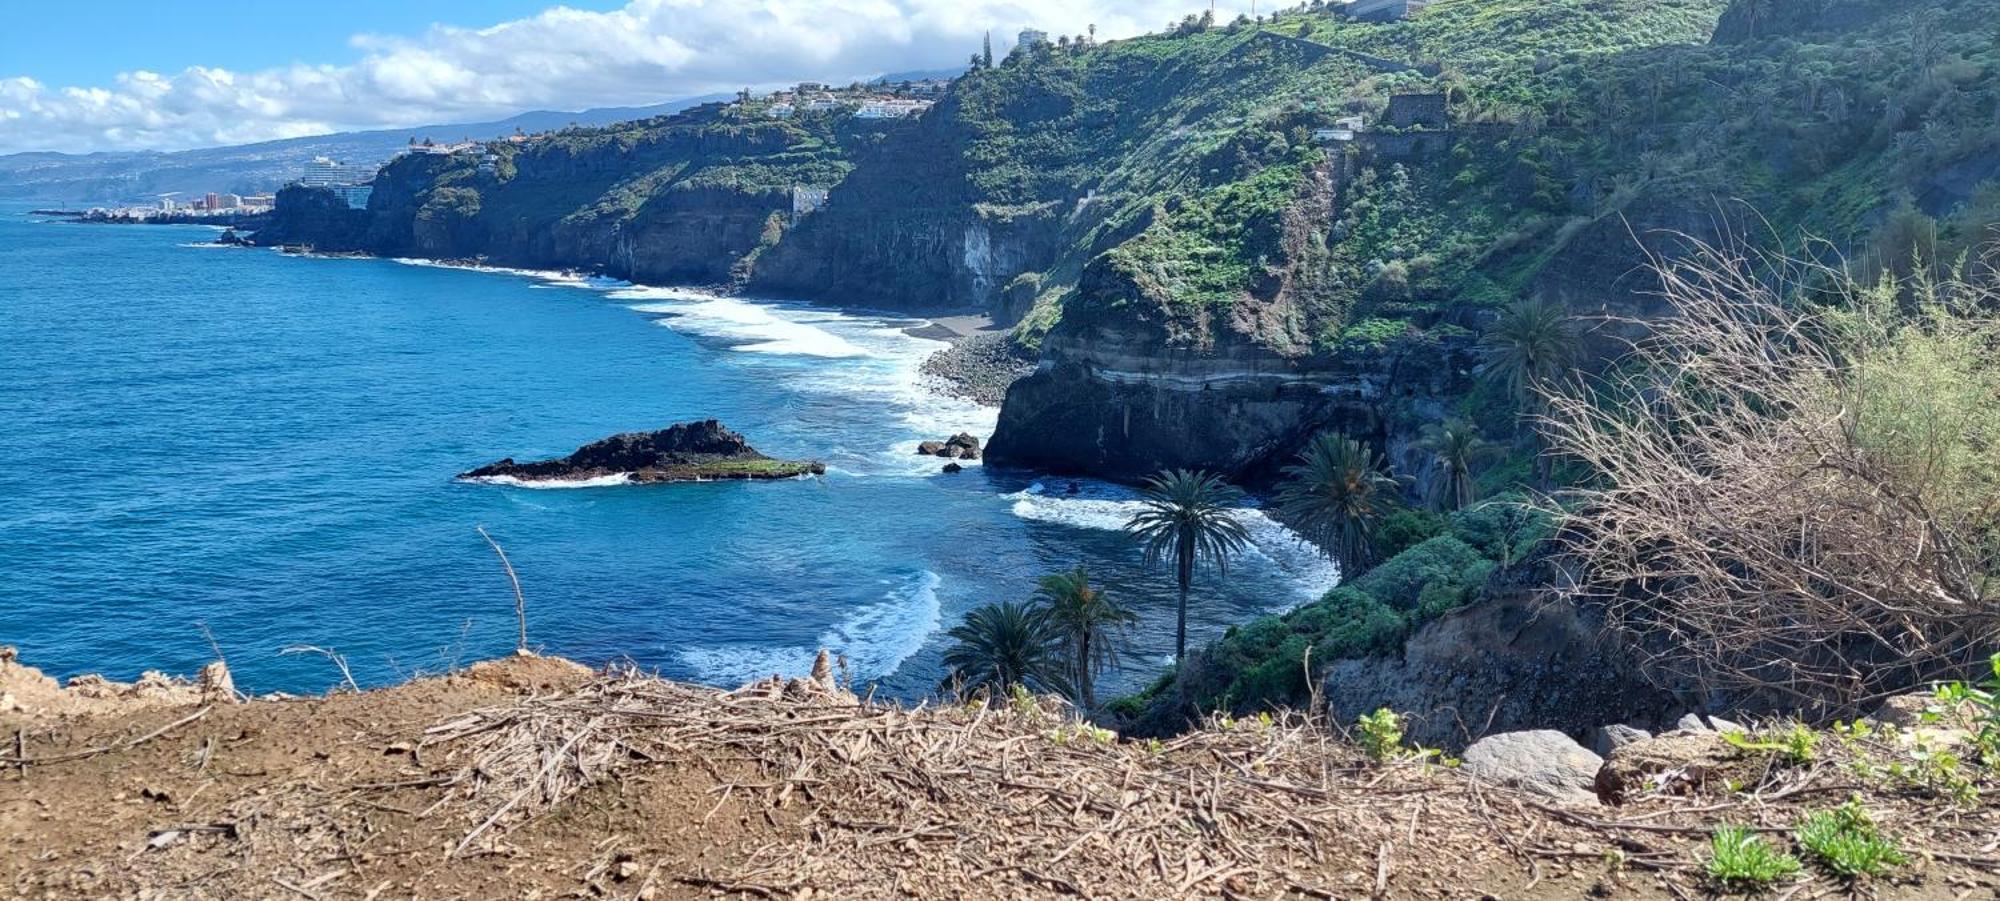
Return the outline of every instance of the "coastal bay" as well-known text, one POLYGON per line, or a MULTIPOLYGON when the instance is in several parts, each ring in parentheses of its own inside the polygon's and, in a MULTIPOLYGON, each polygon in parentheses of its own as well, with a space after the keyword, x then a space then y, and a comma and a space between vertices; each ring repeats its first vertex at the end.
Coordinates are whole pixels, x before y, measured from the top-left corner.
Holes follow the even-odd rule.
MULTIPOLYGON (((0 400, 1 489, 17 503, 0 513, 0 631, 54 674, 190 671, 214 656, 202 629, 211 631, 245 690, 323 691, 340 677, 324 660, 279 652, 304 643, 338 650, 364 684, 382 684, 496 653, 512 645, 511 595, 502 570, 473 527, 483 524, 506 548, 524 583, 532 643, 592 663, 627 658, 671 676, 721 684, 806 668, 821 644, 845 655, 856 678, 903 697, 927 693, 941 676, 942 630, 976 604, 1029 594, 1038 575, 1082 563, 1146 618, 1120 680, 1133 687, 1152 678, 1169 647, 1173 591, 1169 574, 1146 569, 1119 527, 1133 505, 1129 489, 1093 481, 1047 489, 1034 472, 989 470, 971 461, 954 477, 915 446, 961 432, 990 435, 994 410, 950 395, 919 366, 947 344, 906 334, 932 323, 550 273, 483 271, 378 259, 327 259, 208 245, 215 230, 188 226, 122 229, 34 220, 19 209, 0 217, 0 311, 17 340, 0 365, 10 389, 0 400), (824 461, 828 474, 813 481, 544 489, 458 482, 454 475, 483 460, 557 458, 607 434, 717 417, 773 458, 824 461)), ((1308 547, 1255 511, 1247 511, 1259 544, 1195 613, 1208 631, 1322 593, 1335 577, 1308 547)))

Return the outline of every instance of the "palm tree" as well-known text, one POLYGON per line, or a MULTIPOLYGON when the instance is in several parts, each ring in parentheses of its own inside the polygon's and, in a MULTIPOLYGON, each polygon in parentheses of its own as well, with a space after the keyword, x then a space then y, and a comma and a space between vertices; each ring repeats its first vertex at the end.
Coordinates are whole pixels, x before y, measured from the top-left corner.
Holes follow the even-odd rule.
POLYGON ((1436 509, 1447 511, 1465 509, 1477 501, 1477 490, 1473 470, 1490 455, 1492 448, 1479 434, 1475 425, 1462 420, 1451 420, 1440 426, 1433 426, 1427 429, 1423 442, 1441 473, 1432 490, 1431 502, 1436 509))
POLYGON ((961 691, 991 690, 997 697, 1019 685, 1033 690, 1069 693, 1058 646, 1061 637, 1052 629, 1046 609, 1013 601, 981 606, 968 613, 963 623, 946 633, 957 642, 943 657, 949 673, 943 684, 961 691))
POLYGON ((1178 591, 1176 661, 1185 658, 1188 597, 1195 566, 1204 560, 1225 571, 1229 557, 1249 544, 1248 534, 1231 509, 1242 497, 1242 493, 1219 476, 1202 471, 1175 470, 1162 472, 1146 480, 1142 502, 1144 508, 1128 521, 1124 528, 1143 541, 1146 565, 1155 565, 1170 556, 1174 559, 1178 591))
POLYGON ((1096 673, 1116 665, 1118 648, 1127 629, 1137 622, 1137 616, 1108 598, 1090 584, 1085 567, 1079 566, 1073 570, 1044 576, 1039 582, 1038 598, 1043 602, 1050 625, 1066 646, 1072 662, 1072 672, 1082 706, 1086 711, 1095 709, 1094 681, 1096 673))
MULTIPOLYGON (((1479 367, 1481 373, 1502 383, 1513 396, 1524 415, 1531 416, 1540 412, 1544 394, 1550 384, 1566 372, 1574 360, 1576 336, 1566 313, 1559 307, 1537 298, 1518 301, 1506 310, 1492 329, 1481 338, 1479 350, 1483 359, 1479 367)), ((1541 440, 1540 427, 1533 427, 1530 432, 1537 446, 1535 469, 1537 482, 1547 485, 1547 461, 1539 451, 1541 440)))
POLYGON ((1363 442, 1335 431, 1319 434, 1299 456, 1300 463, 1283 469, 1289 480, 1277 494, 1281 511, 1340 566, 1343 581, 1363 572, 1374 562, 1373 535, 1376 525, 1399 501, 1400 487, 1388 473, 1382 456, 1372 452, 1363 442))

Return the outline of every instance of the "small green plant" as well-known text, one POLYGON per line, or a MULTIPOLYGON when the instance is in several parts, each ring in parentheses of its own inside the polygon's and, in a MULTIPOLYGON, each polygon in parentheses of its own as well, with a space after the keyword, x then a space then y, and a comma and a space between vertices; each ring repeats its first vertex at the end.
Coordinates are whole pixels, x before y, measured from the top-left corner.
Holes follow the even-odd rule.
POLYGON ((1762 837, 1743 826, 1725 826, 1716 829, 1712 837, 1711 854, 1707 869, 1711 878, 1727 887, 1738 889, 1762 888, 1799 873, 1803 869, 1800 861, 1792 855, 1776 850, 1762 837))
POLYGON ((1372 760, 1378 763, 1387 762, 1402 753, 1403 727, 1403 717, 1385 706, 1370 714, 1361 715, 1357 720, 1357 739, 1364 753, 1372 760))
POLYGON ((1977 731, 1973 736, 1974 747, 1982 763, 1989 767, 2000 767, 2000 654, 1995 654, 1989 661, 1992 675, 1982 686, 1976 687, 1957 682, 1940 686, 1936 691, 1936 704, 1927 709, 1924 717, 1927 722, 1936 722, 1944 718, 1946 712, 1954 712, 1964 707, 1972 708, 1978 720, 1977 731))
POLYGON ((1969 772, 1959 756, 1947 748, 1936 747, 1920 735, 1908 751, 1912 763, 1893 762, 1886 768, 1892 777, 1937 796, 1947 798, 1960 806, 1970 806, 1977 803, 1980 794, 1975 775, 1969 772))
POLYGON ((1797 841, 1817 862, 1836 875, 1850 879, 1883 875, 1892 868, 1907 863, 1907 858, 1893 840, 1882 835, 1857 797, 1834 809, 1811 813, 1802 820, 1796 831, 1797 841))
POLYGON ((1010 709, 1018 715, 1027 716, 1035 715, 1040 713, 1040 707, 1034 695, 1024 686, 1017 683, 1011 687, 1009 702, 1010 709))
POLYGON ((1737 749, 1752 752, 1765 752, 1777 754, 1784 762, 1794 766, 1801 766, 1810 763, 1814 759, 1819 739, 1818 733, 1800 723, 1794 722, 1784 731, 1775 733, 1760 731, 1754 736, 1737 732, 1722 732, 1723 739, 1737 749))

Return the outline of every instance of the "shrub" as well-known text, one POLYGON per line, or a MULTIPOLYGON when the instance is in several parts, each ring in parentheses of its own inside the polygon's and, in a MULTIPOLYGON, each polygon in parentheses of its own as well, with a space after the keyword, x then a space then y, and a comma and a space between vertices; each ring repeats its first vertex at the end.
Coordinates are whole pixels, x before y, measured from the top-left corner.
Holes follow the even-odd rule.
POLYGON ((1395 512, 1384 518, 1378 527, 1374 540, 1377 558, 1387 560, 1420 543, 1442 533, 1448 524, 1444 517, 1432 512, 1418 509, 1403 509, 1395 512))
POLYGON ((1486 561, 1481 554, 1454 535, 1446 534, 1427 540, 1392 558, 1354 580, 1352 587, 1398 610, 1415 610, 1425 585, 1441 581, 1457 585, 1473 584, 1477 565, 1486 561))
POLYGON ((1629 366, 1596 388, 1553 391, 1548 429, 1557 448, 1594 469, 1594 482, 1578 493, 1565 544, 1581 564, 1573 594, 1605 603, 1613 626, 1668 648, 1661 670, 1707 687, 1779 694, 1824 712, 1852 709, 1872 698, 1963 672, 1990 649, 1980 646, 2000 630, 2000 608, 1989 596, 2000 567, 2000 473, 1990 463, 2000 446, 2000 329, 1949 310, 1995 298, 1989 289, 1949 284, 1927 289, 1921 315, 1898 315, 1893 285, 1864 290, 1822 270, 1756 268, 1739 253, 1708 249, 1657 270, 1673 315, 1659 320, 1629 366), (1809 274, 1835 285, 1849 309, 1836 314, 1795 305, 1788 289, 1809 274))
POLYGON ((1801 863, 1791 855, 1777 851, 1764 839, 1746 827, 1726 826, 1717 829, 1712 836, 1711 855, 1706 871, 1712 878, 1728 887, 1740 889, 1761 888, 1798 873, 1803 869, 1801 863))
POLYGON ((1800 846, 1831 872, 1846 878, 1883 875, 1892 868, 1907 863, 1907 858, 1893 840, 1880 835, 1874 823, 1858 800, 1850 800, 1837 809, 1811 813, 1798 825, 1797 838, 1800 846))

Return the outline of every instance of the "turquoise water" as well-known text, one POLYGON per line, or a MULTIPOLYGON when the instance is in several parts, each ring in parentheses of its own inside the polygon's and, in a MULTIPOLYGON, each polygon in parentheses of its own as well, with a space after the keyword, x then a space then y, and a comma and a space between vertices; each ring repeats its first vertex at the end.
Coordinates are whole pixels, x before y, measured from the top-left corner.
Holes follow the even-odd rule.
MULTIPOLYGON (((215 234, 203 227, 123 227, 41 222, 0 207, 0 639, 52 674, 190 672, 212 657, 210 632, 247 691, 324 691, 339 677, 322 657, 281 652, 305 644, 338 651, 366 685, 502 654, 513 645, 512 595, 498 562, 474 530, 482 524, 505 546, 526 588, 531 645, 593 663, 624 659, 671 676, 727 685, 774 672, 803 673, 820 645, 847 654, 856 676, 904 698, 926 693, 939 679, 943 634, 975 604, 1030 594, 1035 576, 1080 562, 1144 618, 1115 682, 1127 688, 1150 681, 1172 646, 1173 588, 1116 529, 1133 507, 1128 491, 976 467, 953 477, 912 453, 916 441, 991 430, 994 412, 929 392, 915 368, 938 344, 902 334, 909 321, 533 273, 474 271, 383 260, 312 259, 201 245, 215 234), (455 482, 454 473, 500 458, 558 456, 601 436, 705 417, 719 418, 770 455, 825 460, 827 477, 783 482, 536 489, 455 482)), ((1191 616, 1200 637, 1324 591, 1333 573, 1279 526, 1246 511, 1259 545, 1219 580, 1207 575, 1191 616)))

